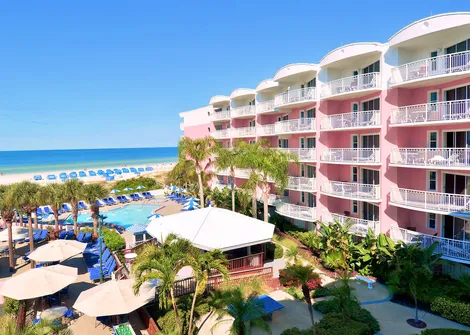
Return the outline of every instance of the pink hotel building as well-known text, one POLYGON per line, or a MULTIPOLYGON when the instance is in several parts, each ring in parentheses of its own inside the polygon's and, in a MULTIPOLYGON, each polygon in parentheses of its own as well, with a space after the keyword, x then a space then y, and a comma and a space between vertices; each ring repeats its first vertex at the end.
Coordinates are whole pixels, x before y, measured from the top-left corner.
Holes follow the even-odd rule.
MULTIPOLYGON (((179 114, 184 120, 180 126, 186 136, 193 138, 210 135, 227 148, 240 139, 251 142, 267 138, 272 146, 297 154, 300 164, 291 164, 288 188, 273 201, 277 212, 301 227, 313 229, 317 220, 326 221, 352 219, 354 233, 363 233, 370 227, 376 232, 388 233, 394 239, 409 242, 422 241, 423 245, 439 242, 438 251, 456 267, 462 270, 470 265, 470 12, 437 15, 417 21, 400 30, 385 43, 368 42, 345 45, 329 52, 317 64, 303 63, 287 65, 277 71, 272 78, 261 81, 255 89, 241 88, 233 90, 229 96, 217 95, 211 98, 208 106, 179 114)), ((233 182, 226 171, 219 171, 214 184, 242 184, 248 172, 239 169, 233 182)))

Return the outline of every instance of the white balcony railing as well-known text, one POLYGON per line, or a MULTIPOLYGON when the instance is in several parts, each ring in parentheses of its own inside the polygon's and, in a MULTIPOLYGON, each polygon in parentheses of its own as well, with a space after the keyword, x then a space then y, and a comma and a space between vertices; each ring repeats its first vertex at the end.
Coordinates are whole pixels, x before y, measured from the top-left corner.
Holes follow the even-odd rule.
POLYGON ((350 217, 334 213, 330 213, 329 217, 330 216, 332 220, 336 220, 343 225, 349 220, 352 225, 350 232, 357 234, 366 235, 370 227, 375 234, 379 234, 379 221, 368 220, 357 218, 350 217))
POLYGON ((303 132, 315 132, 315 126, 316 118, 301 118, 299 119, 295 119, 289 120, 279 121, 275 123, 275 130, 276 134, 302 133, 303 132))
POLYGON ((326 194, 337 197, 355 200, 380 201, 380 189, 379 185, 359 183, 344 182, 332 181, 325 181, 322 185, 321 191, 326 194))
POLYGON ((399 165, 419 167, 430 168, 470 168, 470 148, 405 148, 407 149, 392 148, 390 158, 390 163, 393 165, 399 165))
POLYGON ((316 161, 316 149, 314 148, 279 148, 279 149, 297 156, 299 161, 308 162, 312 162, 316 161))
POLYGON ((231 116, 230 115, 230 110, 223 110, 225 111, 213 112, 210 117, 212 121, 218 121, 225 120, 229 120, 231 116))
POLYGON ((224 129, 222 130, 218 130, 211 132, 211 136, 215 139, 226 139, 231 137, 231 129, 224 129))
POLYGON ((391 125, 423 124, 426 123, 442 123, 465 122, 470 122, 470 99, 449 101, 406 106, 395 109, 392 110, 391 117, 391 125))
POLYGON ((374 110, 372 111, 362 111, 358 112, 348 113, 333 115, 325 117, 321 120, 321 130, 332 130, 351 129, 369 127, 376 127, 380 126, 380 110, 374 110))
POLYGON ((259 102, 256 106, 256 111, 258 114, 268 112, 274 111, 274 100, 267 100, 269 101, 265 101, 259 102))
POLYGON ((274 106, 276 107, 303 102, 314 101, 316 97, 316 87, 306 87, 308 88, 295 89, 289 90, 286 92, 281 93, 276 95, 274 101, 274 106))
POLYGON ((419 60, 396 67, 392 69, 392 77, 391 81, 393 85, 405 83, 411 81, 438 76, 452 74, 470 70, 470 51, 466 51, 450 54, 419 60))
POLYGON ((283 202, 278 202, 276 208, 276 212, 281 215, 290 217, 296 219, 312 222, 316 220, 316 208, 312 207, 302 206, 291 204, 283 202))
POLYGON ((231 118, 244 117, 251 116, 255 116, 256 114, 256 109, 255 105, 245 105, 247 106, 236 107, 231 110, 231 118))
POLYGON ((326 150, 321 153, 321 161, 330 163, 351 164, 358 164, 377 165, 381 165, 380 154, 380 150, 375 148, 336 148, 326 150))
POLYGON ((235 169, 235 177, 245 179, 249 178, 250 174, 250 170, 248 169, 235 169))
POLYGON ((435 243, 438 243, 434 253, 442 254, 442 257, 449 259, 454 259, 468 261, 470 260, 470 242, 456 239, 447 238, 425 234, 393 226, 390 228, 390 237, 396 241, 400 240, 408 244, 420 243, 421 246, 426 248, 435 243))
POLYGON ((232 137, 236 138, 239 137, 255 137, 256 135, 256 127, 242 127, 240 128, 232 128, 231 131, 232 137))
POLYGON ((322 85, 321 96, 322 98, 326 98, 332 96, 341 94, 357 92, 359 91, 378 88, 381 86, 380 79, 380 72, 374 72, 372 73, 362 74, 331 81, 322 85))
POLYGON ((308 192, 312 192, 316 191, 316 178, 298 177, 289 176, 288 179, 288 183, 286 188, 292 190, 303 191, 308 192))
POLYGON ((464 211, 470 211, 470 195, 456 194, 436 192, 415 190, 393 187, 390 188, 390 204, 402 207, 414 209, 423 210, 447 214, 445 213, 464 211))
POLYGON ((267 136, 276 134, 275 131, 275 125, 273 124, 269 124, 267 125, 263 125, 257 128, 257 135, 260 136, 267 136))

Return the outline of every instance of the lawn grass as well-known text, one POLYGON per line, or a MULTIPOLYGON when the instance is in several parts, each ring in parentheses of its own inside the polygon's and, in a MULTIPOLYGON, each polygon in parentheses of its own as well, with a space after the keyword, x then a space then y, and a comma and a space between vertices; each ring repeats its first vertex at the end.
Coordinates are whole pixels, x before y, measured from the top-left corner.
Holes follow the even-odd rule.
POLYGON ((273 241, 282 245, 287 248, 290 248, 294 246, 297 246, 297 244, 293 241, 289 239, 283 237, 276 234, 274 234, 273 237, 273 241))

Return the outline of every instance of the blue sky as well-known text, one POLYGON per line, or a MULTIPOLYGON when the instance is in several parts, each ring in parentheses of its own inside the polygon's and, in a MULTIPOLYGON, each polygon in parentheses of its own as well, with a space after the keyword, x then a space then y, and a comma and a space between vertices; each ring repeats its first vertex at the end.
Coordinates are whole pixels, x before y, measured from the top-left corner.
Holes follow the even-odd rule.
POLYGON ((395 0, 384 5, 379 1, 276 1, 203 1, 108 1, 104 0, 44 1, 9 1, 0 3, 0 150, 78 148, 175 146, 179 137, 179 112, 206 105, 213 94, 228 94, 237 87, 255 87, 261 80, 271 77, 281 66, 296 62, 318 62, 325 53, 343 44, 362 41, 386 41, 393 33, 415 20, 437 13, 466 10, 461 2, 395 0))

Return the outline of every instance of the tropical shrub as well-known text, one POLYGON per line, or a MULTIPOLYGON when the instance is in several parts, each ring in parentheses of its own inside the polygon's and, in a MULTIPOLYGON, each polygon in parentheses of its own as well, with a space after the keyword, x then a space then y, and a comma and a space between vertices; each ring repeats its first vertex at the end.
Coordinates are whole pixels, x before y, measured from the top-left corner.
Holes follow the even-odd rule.
POLYGON ((116 189, 120 190, 122 194, 130 193, 134 193, 138 186, 144 186, 146 190, 154 190, 163 188, 164 187, 153 178, 147 177, 136 177, 138 178, 133 178, 125 180, 121 180, 112 185, 112 189, 116 189), (124 191, 124 189, 128 187, 133 189, 129 191, 124 191))
POLYGON ((103 240, 106 245, 110 250, 111 251, 117 251, 125 248, 125 240, 120 234, 113 230, 107 229, 103 229, 103 240))
POLYGON ((329 296, 331 295, 331 291, 329 288, 323 287, 318 287, 318 288, 312 291, 312 298, 316 298, 329 296))
POLYGON ((302 330, 296 327, 288 329, 287 329, 283 331, 280 335, 313 335, 313 333, 312 329, 304 329, 302 330))
POLYGON ((320 277, 315 277, 317 278, 313 278, 307 281, 307 286, 310 291, 318 289, 321 285, 322 281, 322 278, 320 277))
POLYGON ((351 335, 371 335, 375 332, 366 324, 346 318, 342 315, 338 313, 331 313, 324 316, 315 326, 315 335, 342 335, 346 334, 351 335))
POLYGON ((304 299, 304 295, 301 290, 296 287, 292 286, 285 289, 284 290, 284 291, 294 297, 295 299, 302 300, 304 299))
MULTIPOLYGON (((470 334, 470 331, 454 329, 426 329, 421 332, 420 335, 466 335, 470 334)), ((414 334, 417 335, 419 334, 414 334)))
POLYGON ((430 308, 432 312, 440 315, 447 319, 455 321, 466 325, 470 325, 470 304, 454 301, 447 297, 435 297, 431 303, 430 308))
POLYGON ((282 246, 281 245, 275 244, 274 257, 276 259, 281 259, 284 255, 284 250, 282 246))
POLYGON ((3 311, 5 314, 18 315, 20 305, 19 301, 8 297, 4 297, 3 310, 3 311))

